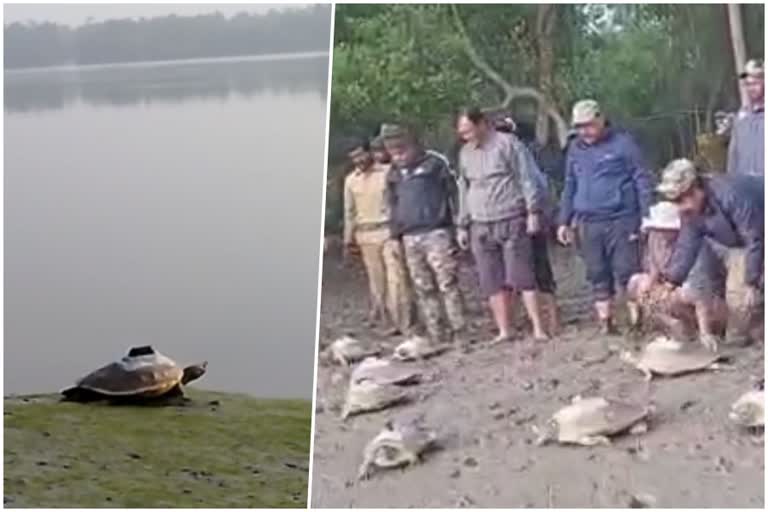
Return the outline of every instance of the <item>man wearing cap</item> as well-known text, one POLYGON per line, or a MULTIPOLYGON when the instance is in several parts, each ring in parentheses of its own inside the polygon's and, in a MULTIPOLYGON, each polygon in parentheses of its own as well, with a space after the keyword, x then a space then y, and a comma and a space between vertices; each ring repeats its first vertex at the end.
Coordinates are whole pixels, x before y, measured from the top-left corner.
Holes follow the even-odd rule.
MULTIPOLYGON (((709 349, 716 350, 718 345, 718 336, 725 328, 727 313, 725 294, 726 269, 708 243, 704 242, 693 267, 684 284, 678 289, 671 293, 663 286, 653 285, 669 263, 681 228, 680 212, 673 202, 663 201, 651 207, 649 216, 643 219, 641 229, 645 238, 645 249, 643 253, 643 273, 634 275, 631 279, 628 288, 629 299, 639 306, 632 310, 639 311, 642 306, 650 315, 649 320, 660 322, 663 328, 685 338, 690 337, 697 327, 700 342, 709 349)), ((632 318, 633 325, 639 325, 640 318, 632 318)))
POLYGON ((732 131, 728 154, 727 170, 729 174, 743 174, 764 176, 764 69, 762 61, 751 60, 746 63, 744 71, 739 75, 750 102, 746 115, 737 120, 732 131))
POLYGON ((460 111, 456 121, 457 133, 464 143, 459 152, 459 190, 460 194, 459 243, 464 249, 471 248, 477 268, 481 293, 487 298, 498 333, 492 342, 502 342, 512 339, 510 314, 514 293, 520 292, 533 329, 533 339, 544 340, 548 337, 542 321, 534 262, 532 235, 541 231, 543 203, 542 191, 534 175, 538 168, 533 158, 520 140, 512 134, 497 131, 483 112, 476 107, 460 111))
POLYGON ((652 178, 641 156, 640 150, 632 137, 627 133, 608 126, 597 102, 593 100, 583 100, 574 105, 572 122, 577 132, 577 139, 570 144, 566 158, 566 173, 560 208, 558 238, 566 246, 574 241, 572 224, 579 226, 579 241, 587 270, 587 279, 592 285, 598 319, 603 334, 614 334, 613 315, 613 298, 617 291, 625 289, 632 275, 640 270, 639 231, 642 217, 648 214, 653 194, 652 178))
POLYGON ((764 285, 763 269, 764 247, 764 202, 763 177, 737 174, 706 178, 699 175, 692 162, 683 158, 671 162, 663 171, 658 190, 667 199, 676 203, 682 217, 682 228, 669 264, 661 272, 660 277, 671 290, 680 286, 687 278, 705 242, 710 244, 723 261, 727 271, 726 298, 731 315, 728 326, 727 341, 736 344, 748 344, 751 340, 749 334, 752 318, 760 303, 761 291, 764 285))
POLYGON ((399 242, 391 238, 389 228, 389 208, 386 199, 386 180, 389 166, 373 162, 367 140, 361 139, 349 144, 348 156, 355 167, 346 178, 344 185, 344 243, 346 248, 356 244, 360 249, 368 277, 371 302, 369 319, 372 324, 381 321, 388 325, 390 334, 408 331, 410 324, 410 294, 402 249, 399 242))
POLYGON ((391 212, 391 233, 394 238, 402 239, 407 265, 428 334, 434 344, 439 344, 451 337, 458 346, 463 344, 461 337, 465 328, 463 301, 458 282, 458 263, 455 252, 454 235, 454 216, 457 209, 457 196, 456 183, 446 159, 440 155, 424 150, 411 132, 397 125, 382 125, 382 135, 386 149, 392 159, 392 166, 387 179, 388 198, 391 212), (443 327, 443 308, 449 325, 448 334, 443 327))

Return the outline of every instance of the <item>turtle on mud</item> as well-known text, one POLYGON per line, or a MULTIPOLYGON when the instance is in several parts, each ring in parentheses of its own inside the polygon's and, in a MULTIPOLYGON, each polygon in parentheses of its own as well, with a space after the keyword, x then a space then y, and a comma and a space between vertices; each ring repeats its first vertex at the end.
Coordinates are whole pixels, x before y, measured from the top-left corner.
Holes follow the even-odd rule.
POLYGON ((576 395, 569 405, 557 411, 547 423, 543 429, 533 427, 534 432, 539 436, 535 445, 540 446, 554 440, 564 444, 578 444, 586 446, 591 446, 599 444, 608 445, 612 444, 609 437, 627 432, 634 434, 640 434, 646 432, 648 428, 646 420, 653 411, 652 406, 641 406, 608 399, 601 397, 582 398, 576 395))
POLYGON ((421 371, 412 367, 396 361, 391 361, 374 357, 368 357, 361 362, 351 373, 351 382, 358 383, 365 380, 370 380, 381 385, 387 385, 391 384, 404 385, 418 383, 421 379, 421 371))
POLYGON ((400 344, 394 349, 393 358, 403 361, 411 361, 425 359, 443 353, 451 348, 446 344, 434 345, 428 338, 421 336, 413 336, 400 344))
POLYGON ((379 349, 350 336, 344 336, 331 343, 327 350, 327 356, 331 361, 343 366, 348 366, 352 363, 359 361, 367 357, 375 356, 379 355, 381 351, 379 349))
POLYGON ((761 380, 757 389, 753 389, 743 394, 731 407, 729 418, 736 423, 744 427, 752 429, 758 429, 764 426, 764 419, 765 397, 761 380))
POLYGON ((112 403, 151 404, 182 403, 186 401, 183 395, 183 386, 203 376, 207 368, 207 362, 192 365, 182 368, 174 361, 148 346, 130 348, 128 354, 119 360, 94 371, 78 380, 75 385, 62 391, 62 401, 86 402, 105 401, 112 403))
POLYGON ((363 461, 358 470, 358 480, 368 479, 376 468, 385 469, 401 467, 419 463, 424 452, 436 442, 437 436, 435 431, 424 426, 421 421, 421 417, 410 421, 388 421, 382 431, 366 445, 363 455, 363 461))
POLYGON ((621 359, 642 371, 647 381, 651 380, 654 375, 673 376, 704 370, 716 370, 722 367, 717 363, 722 360, 723 356, 700 344, 690 342, 686 343, 663 337, 659 337, 644 347, 640 354, 636 355, 629 351, 622 352, 621 359))
POLYGON ((389 384, 380 384, 372 380, 365 380, 356 382, 351 379, 347 392, 340 419, 345 420, 351 415, 366 412, 375 412, 406 401, 409 397, 408 393, 400 386, 389 384))

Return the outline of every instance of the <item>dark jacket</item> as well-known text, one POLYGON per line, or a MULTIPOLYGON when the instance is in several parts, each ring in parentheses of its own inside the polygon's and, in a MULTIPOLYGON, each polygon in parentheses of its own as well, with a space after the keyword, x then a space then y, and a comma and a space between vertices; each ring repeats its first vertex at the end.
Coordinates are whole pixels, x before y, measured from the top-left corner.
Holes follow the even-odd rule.
POLYGON ((387 193, 391 214, 391 229, 393 237, 427 232, 436 229, 453 227, 455 215, 457 211, 457 184, 446 159, 434 153, 426 153, 414 163, 406 167, 392 166, 387 179, 387 193))
POLYGON ((639 148, 632 137, 627 133, 607 126, 606 132, 602 139, 591 145, 577 139, 570 144, 566 158, 565 182, 560 205, 559 225, 567 225, 575 218, 580 221, 601 221, 630 216, 636 217, 639 226, 641 217, 647 215, 653 198, 653 179, 641 156, 639 148))
POLYGON ((684 282, 695 262, 704 240, 708 238, 722 245, 732 248, 746 248, 746 284, 759 287, 763 274, 764 236, 764 198, 763 177, 734 174, 715 177, 704 181, 707 194, 707 205, 704 213, 688 218, 684 218, 680 234, 673 255, 667 268, 662 275, 667 281, 679 285, 684 282))

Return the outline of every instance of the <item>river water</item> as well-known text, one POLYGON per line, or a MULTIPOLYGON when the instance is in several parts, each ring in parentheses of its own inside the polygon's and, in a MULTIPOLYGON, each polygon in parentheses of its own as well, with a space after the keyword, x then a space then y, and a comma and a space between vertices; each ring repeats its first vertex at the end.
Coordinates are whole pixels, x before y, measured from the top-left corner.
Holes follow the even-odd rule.
POLYGON ((300 55, 5 71, 5 322, 4 377, 5 394, 57 391, 88 371, 122 356, 130 346, 150 344, 181 363, 209 360, 209 374, 196 385, 209 389, 244 392, 258 396, 310 398, 312 391, 326 116, 327 54, 300 55))

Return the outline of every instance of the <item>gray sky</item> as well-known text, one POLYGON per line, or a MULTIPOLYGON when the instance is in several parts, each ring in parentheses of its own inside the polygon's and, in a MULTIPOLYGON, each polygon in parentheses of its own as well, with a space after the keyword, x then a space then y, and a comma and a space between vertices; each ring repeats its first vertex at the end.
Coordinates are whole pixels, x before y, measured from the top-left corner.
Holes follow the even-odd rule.
POLYGON ((285 5, 269 4, 197 4, 186 3, 182 4, 4 4, 4 24, 20 21, 35 21, 40 22, 47 21, 76 26, 83 24, 90 17, 95 21, 102 21, 107 19, 122 18, 154 17, 175 14, 182 16, 191 16, 219 11, 227 17, 241 12, 256 13, 264 13, 271 8, 280 9, 302 6, 302 4, 285 5))

